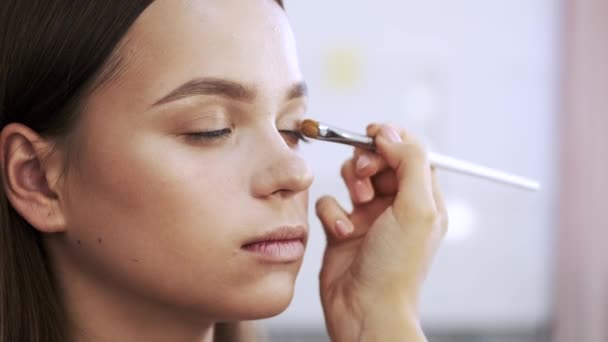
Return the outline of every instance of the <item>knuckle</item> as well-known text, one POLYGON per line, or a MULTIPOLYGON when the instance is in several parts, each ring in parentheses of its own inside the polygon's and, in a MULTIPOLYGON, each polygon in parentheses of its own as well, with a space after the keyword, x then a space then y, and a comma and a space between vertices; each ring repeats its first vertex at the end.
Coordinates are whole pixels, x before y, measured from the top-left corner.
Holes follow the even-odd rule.
POLYGON ((437 224, 440 220, 440 216, 436 210, 430 209, 425 209, 420 211, 418 215, 419 219, 425 226, 432 227, 436 226, 437 224))
POLYGON ((410 207, 406 209, 397 213, 399 218, 400 222, 405 225, 410 225, 406 223, 413 224, 418 227, 425 230, 432 231, 436 230, 441 222, 441 216, 439 212, 429 207, 428 208, 424 207, 408 206, 410 207))

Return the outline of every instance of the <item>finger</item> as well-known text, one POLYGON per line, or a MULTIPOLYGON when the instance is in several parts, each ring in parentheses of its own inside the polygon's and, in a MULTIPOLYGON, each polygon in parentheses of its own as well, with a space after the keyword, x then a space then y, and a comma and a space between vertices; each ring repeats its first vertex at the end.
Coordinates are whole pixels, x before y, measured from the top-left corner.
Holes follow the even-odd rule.
POLYGON ((432 181, 433 195, 436 207, 439 214, 440 219, 440 223, 442 231, 444 235, 448 228, 448 220, 449 222, 448 216, 447 207, 444 200, 443 194, 440 187, 436 170, 433 166, 431 176, 432 174, 432 181))
POLYGON ((350 220, 347 213, 339 204, 336 199, 330 196, 322 196, 316 203, 316 213, 320 220, 325 232, 328 242, 339 241, 350 236, 354 231, 354 226, 350 220))
MULTIPOLYGON (((355 151, 356 175, 361 178, 370 177, 388 168, 386 161, 378 153, 360 148, 356 148, 355 151)), ((375 137, 381 132, 382 125, 374 123, 367 125, 366 134, 371 137, 375 137)), ((398 129, 397 125, 389 124, 385 125, 398 129)))
POLYGON ((366 134, 371 137, 374 137, 378 135, 382 129, 382 127, 387 126, 391 127, 398 131, 400 130, 399 126, 395 124, 389 122, 389 123, 380 124, 378 123, 372 123, 367 126, 366 130, 366 134))
POLYGON ((385 160, 378 154, 371 151, 362 149, 357 147, 354 154, 355 168, 355 173, 357 177, 362 178, 367 178, 372 176, 380 172, 388 167, 385 160))
POLYGON ((371 123, 367 126, 366 130, 366 134, 371 137, 373 137, 377 135, 381 128, 382 127, 381 124, 377 123, 371 123))
POLYGON ((385 124, 375 139, 378 152, 395 172, 398 183, 398 192, 395 198, 395 213, 403 223, 408 222, 413 219, 425 221, 435 219, 437 209, 434 200, 430 166, 425 149, 412 137, 404 131, 399 131, 385 124))
POLYGON ((392 169, 388 169, 379 173, 371 178, 371 179, 376 196, 393 196, 397 193, 398 189, 398 181, 395 173, 392 169))
POLYGON ((354 204, 358 204, 367 202, 371 201, 374 197, 375 193, 373 187, 369 178, 362 179, 356 176, 355 169, 356 167, 353 159, 348 159, 343 165, 341 169, 341 175, 346 185, 350 195, 351 200, 354 204))

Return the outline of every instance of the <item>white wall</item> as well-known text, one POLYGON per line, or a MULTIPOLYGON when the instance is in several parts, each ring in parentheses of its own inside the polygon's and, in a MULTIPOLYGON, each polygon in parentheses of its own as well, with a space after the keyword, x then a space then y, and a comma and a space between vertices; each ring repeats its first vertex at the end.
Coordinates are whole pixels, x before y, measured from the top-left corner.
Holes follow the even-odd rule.
MULTIPOLYGON (((475 179, 445 173, 440 177, 451 208, 452 225, 450 235, 440 251, 425 287, 422 309, 424 325, 436 328, 494 328, 538 326, 547 320, 550 295, 551 244, 555 230, 554 208, 556 92, 558 79, 559 4, 557 0, 480 0, 426 1, 288 0, 286 5, 298 42, 302 66, 311 90, 310 116, 351 130, 362 130, 369 121, 392 121, 408 127, 420 135, 435 151, 539 179, 544 187, 541 193, 530 193, 475 179)), ((311 204, 311 239, 292 305, 283 315, 268 321, 272 328, 324 328, 318 293, 318 273, 325 239, 311 204)), ((349 148, 314 142, 303 151, 317 174, 311 194, 313 200, 326 193, 335 195, 346 205, 348 198, 339 176, 340 163, 351 154, 349 148)))

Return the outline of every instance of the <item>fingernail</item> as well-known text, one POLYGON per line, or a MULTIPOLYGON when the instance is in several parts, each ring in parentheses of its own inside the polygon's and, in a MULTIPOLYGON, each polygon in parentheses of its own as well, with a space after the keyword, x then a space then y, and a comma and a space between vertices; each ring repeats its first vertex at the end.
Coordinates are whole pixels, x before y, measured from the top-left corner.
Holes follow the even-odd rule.
POLYGON ((353 227, 348 224, 342 220, 337 220, 335 226, 336 224, 336 230, 340 236, 345 237, 349 235, 354 231, 353 227))
POLYGON ((367 184, 360 180, 359 180, 355 182, 355 190, 357 198, 359 201, 363 202, 367 201, 371 199, 372 195, 368 188, 367 184))
POLYGON ((364 155, 360 155, 357 160, 356 165, 357 171, 362 171, 371 164, 371 160, 368 156, 364 155))
POLYGON ((384 137, 388 139, 391 142, 401 142, 402 140, 399 134, 395 128, 388 126, 384 126, 382 129, 382 133, 384 137))

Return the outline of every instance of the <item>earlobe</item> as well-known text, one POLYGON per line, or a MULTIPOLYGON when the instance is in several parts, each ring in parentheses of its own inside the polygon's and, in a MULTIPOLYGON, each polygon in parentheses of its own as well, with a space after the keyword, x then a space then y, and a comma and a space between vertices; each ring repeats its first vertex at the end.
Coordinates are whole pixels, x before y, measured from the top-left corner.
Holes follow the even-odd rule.
POLYGON ((65 217, 61 207, 60 197, 56 187, 58 178, 61 161, 53 157, 52 144, 24 125, 12 123, 4 127, 0 135, 0 159, 6 196, 15 210, 36 229, 45 233, 54 233, 64 231, 66 226, 65 217))

